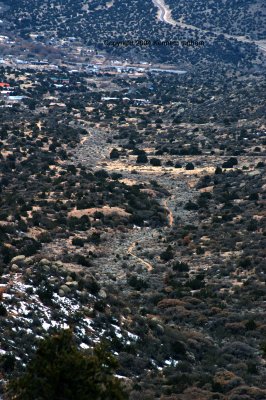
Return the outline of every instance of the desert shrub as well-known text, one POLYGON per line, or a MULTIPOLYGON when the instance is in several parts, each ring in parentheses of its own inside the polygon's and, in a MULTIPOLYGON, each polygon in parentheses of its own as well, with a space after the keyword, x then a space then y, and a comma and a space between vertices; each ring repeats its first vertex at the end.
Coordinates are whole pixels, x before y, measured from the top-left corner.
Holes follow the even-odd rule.
POLYGON ((184 262, 177 261, 175 262, 174 263, 172 267, 173 271, 186 272, 190 271, 189 270, 189 266, 188 264, 184 262))
POLYGON ((172 247, 169 245, 165 251, 161 253, 160 257, 163 261, 167 261, 165 262, 172 260, 174 256, 174 252, 172 251, 172 247))
POLYGON ((238 164, 238 162, 237 158, 233 157, 230 158, 230 159, 226 161, 222 164, 222 168, 232 168, 238 164))
POLYGON ((0 372, 1 370, 5 373, 9 373, 13 372, 14 368, 15 368, 16 360, 14 355, 10 354, 4 354, 0 359, 0 372))
POLYGON ((193 163, 189 162, 189 164, 188 162, 185 168, 187 169, 185 170, 194 170, 194 166, 193 163))
POLYGON ((77 254, 75 257, 75 261, 79 264, 85 267, 91 267, 91 262, 89 258, 82 255, 77 254))
POLYGON ((155 158, 151 158, 150 160, 150 164, 153 166, 161 166, 161 162, 160 159, 155 158))
POLYGON ((4 317, 7 316, 7 311, 4 305, 2 304, 0 304, 0 317, 4 317))
POLYGON ((82 238, 76 237, 72 239, 72 243, 74 246, 83 247, 84 247, 84 240, 82 238))
POLYGON ((110 155, 110 159, 117 159, 121 156, 120 155, 119 151, 115 148, 111 150, 110 155))
POLYGON ((146 289, 148 286, 147 282, 142 279, 137 277, 133 275, 128 280, 128 284, 132 287, 137 290, 146 289))

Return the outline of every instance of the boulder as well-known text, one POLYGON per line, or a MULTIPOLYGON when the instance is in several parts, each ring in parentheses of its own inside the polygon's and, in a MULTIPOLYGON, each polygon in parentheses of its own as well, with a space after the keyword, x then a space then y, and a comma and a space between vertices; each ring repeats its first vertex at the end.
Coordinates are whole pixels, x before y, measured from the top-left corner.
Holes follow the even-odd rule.
POLYGON ((23 265, 26 259, 26 256, 24 255, 17 255, 19 256, 15 256, 13 259, 12 257, 11 264, 15 264, 20 266, 23 265))
POLYGON ((32 257, 28 257, 23 261, 25 265, 32 265, 34 262, 34 258, 32 257))
POLYGON ((50 284, 51 282, 52 284, 57 282, 58 280, 58 278, 56 277, 50 277, 49 280, 50 284))
POLYGON ((43 266, 47 265, 47 266, 51 264, 51 262, 47 259, 44 258, 40 260, 39 265, 43 266))
POLYGON ((31 268, 27 268, 25 271, 27 275, 31 275, 32 273, 32 269, 31 268))
POLYGON ((67 285, 69 287, 77 288, 76 287, 78 286, 78 282, 76 281, 69 281, 64 284, 67 285))
POLYGON ((101 289, 98 294, 99 296, 100 297, 104 299, 107 297, 107 294, 105 290, 103 289, 101 289))
POLYGON ((64 266, 62 265, 64 265, 62 261, 58 260, 59 261, 55 261, 54 264, 55 266, 60 268, 64 266))
POLYGON ((158 324, 156 326, 157 333, 160 335, 163 335, 165 331, 164 327, 162 325, 158 324))
POLYGON ((11 269, 11 271, 16 272, 20 271, 19 270, 19 266, 16 264, 12 264, 11 269))
POLYGON ((70 293, 71 291, 71 289, 66 285, 62 285, 59 290, 60 291, 61 290, 66 294, 70 293))

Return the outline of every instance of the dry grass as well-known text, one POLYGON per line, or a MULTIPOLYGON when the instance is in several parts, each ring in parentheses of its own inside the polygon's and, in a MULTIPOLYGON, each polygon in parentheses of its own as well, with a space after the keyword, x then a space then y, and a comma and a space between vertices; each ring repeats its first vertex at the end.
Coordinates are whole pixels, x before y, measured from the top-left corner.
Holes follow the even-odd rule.
POLYGON ((128 213, 123 209, 119 207, 115 207, 105 206, 101 208, 99 207, 91 208, 79 210, 75 209, 69 212, 68 215, 70 217, 75 217, 79 218, 85 215, 90 216, 91 216, 96 212, 100 212, 103 214, 108 216, 113 215, 118 215, 123 217, 127 217, 131 215, 128 213))
POLYGON ((190 175, 209 174, 213 174, 215 171, 215 167, 202 167, 194 168, 194 170, 187 170, 184 168, 179 168, 167 167, 161 166, 155 167, 151 165, 138 165, 126 164, 118 160, 119 161, 112 161, 111 163, 107 163, 106 169, 110 171, 126 171, 130 172, 135 171, 139 173, 151 174, 154 175, 163 174, 167 173, 174 176, 181 175, 190 175))

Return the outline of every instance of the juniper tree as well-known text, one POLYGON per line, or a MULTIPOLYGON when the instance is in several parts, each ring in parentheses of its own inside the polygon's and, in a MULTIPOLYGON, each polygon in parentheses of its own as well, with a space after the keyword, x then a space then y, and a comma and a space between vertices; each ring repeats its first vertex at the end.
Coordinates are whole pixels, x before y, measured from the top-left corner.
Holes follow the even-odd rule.
POLYGON ((71 400, 75 399, 82 400, 125 400, 127 397, 123 390, 119 379, 114 376, 114 372, 118 365, 116 359, 108 352, 103 344, 97 345, 91 353, 87 353, 79 349, 75 343, 71 330, 65 330, 43 340, 40 344, 34 356, 27 366, 24 374, 18 378, 10 382, 7 389, 7 400, 71 400))

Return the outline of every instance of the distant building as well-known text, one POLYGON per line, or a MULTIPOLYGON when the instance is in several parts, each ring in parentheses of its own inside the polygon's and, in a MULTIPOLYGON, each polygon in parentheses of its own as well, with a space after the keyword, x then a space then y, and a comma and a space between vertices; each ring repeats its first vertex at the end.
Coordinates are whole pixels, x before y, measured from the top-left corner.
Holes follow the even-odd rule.
POLYGON ((8 100, 14 102, 19 102, 24 98, 26 97, 24 96, 10 96, 9 95, 8 100))
POLYGON ((1 90, 0 93, 1 95, 6 96, 10 95, 12 92, 11 90, 1 90))
POLYGON ((13 60, 18 64, 28 64, 28 61, 19 59, 15 59, 17 60, 13 60))
POLYGON ((23 99, 25 96, 21 96, 17 95, 18 96, 9 96, 9 99, 12 100, 16 101, 17 99, 19 101, 23 99))
POLYGON ((132 100, 136 103, 134 104, 140 105, 149 104, 151 103, 150 100, 144 99, 134 99, 132 100))

